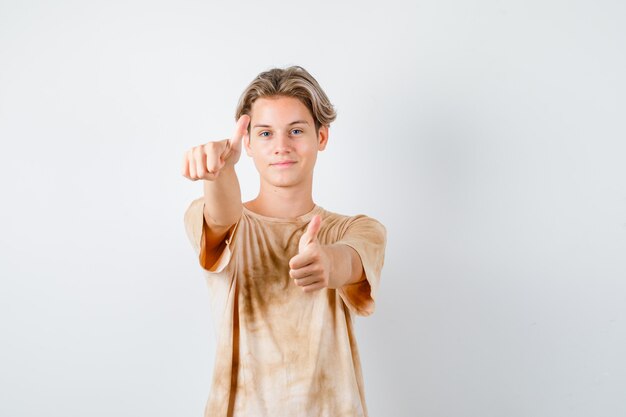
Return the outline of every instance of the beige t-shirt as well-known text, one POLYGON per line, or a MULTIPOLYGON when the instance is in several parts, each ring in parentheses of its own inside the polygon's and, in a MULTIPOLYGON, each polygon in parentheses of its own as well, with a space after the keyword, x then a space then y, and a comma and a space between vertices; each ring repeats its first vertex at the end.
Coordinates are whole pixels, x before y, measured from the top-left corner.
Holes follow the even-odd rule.
POLYGON ((197 254, 207 282, 217 337, 217 345, 212 384, 205 410, 205 417, 358 417, 367 417, 362 371, 353 326, 353 314, 367 316, 373 313, 384 260, 386 229, 379 221, 365 215, 347 216, 328 211, 317 205, 308 213, 293 219, 282 219, 263 216, 244 207, 240 220, 228 233, 222 254, 215 264, 208 266, 203 245, 204 234, 203 197, 192 201, 184 216, 186 232, 197 254), (317 240, 322 244, 344 243, 355 249, 359 255, 364 269, 365 280, 339 289, 324 289, 305 293, 289 276, 289 260, 298 253, 298 242, 315 213, 323 217, 317 240))

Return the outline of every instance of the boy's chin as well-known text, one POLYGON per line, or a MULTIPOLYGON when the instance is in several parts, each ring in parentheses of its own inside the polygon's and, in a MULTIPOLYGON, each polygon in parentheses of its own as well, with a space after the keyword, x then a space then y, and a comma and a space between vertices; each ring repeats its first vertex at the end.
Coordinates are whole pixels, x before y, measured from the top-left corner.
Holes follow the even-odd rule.
POLYGON ((270 176, 264 179, 267 184, 277 187, 290 187, 298 185, 300 183, 300 179, 295 177, 289 178, 278 178, 270 176))

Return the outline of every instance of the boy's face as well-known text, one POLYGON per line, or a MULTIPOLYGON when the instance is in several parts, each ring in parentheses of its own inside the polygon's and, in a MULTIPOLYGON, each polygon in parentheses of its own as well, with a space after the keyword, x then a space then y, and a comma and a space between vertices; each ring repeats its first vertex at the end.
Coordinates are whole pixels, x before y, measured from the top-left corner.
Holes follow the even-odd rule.
POLYGON ((317 152, 325 149, 328 137, 328 127, 322 126, 316 134, 313 118, 306 106, 297 98, 280 96, 269 98, 258 98, 251 107, 250 134, 243 138, 247 154, 252 157, 262 180, 276 186, 283 187, 296 186, 300 184, 307 184, 307 180, 312 179, 313 171, 317 156, 317 152), (286 164, 277 164, 285 161, 291 161, 286 164))

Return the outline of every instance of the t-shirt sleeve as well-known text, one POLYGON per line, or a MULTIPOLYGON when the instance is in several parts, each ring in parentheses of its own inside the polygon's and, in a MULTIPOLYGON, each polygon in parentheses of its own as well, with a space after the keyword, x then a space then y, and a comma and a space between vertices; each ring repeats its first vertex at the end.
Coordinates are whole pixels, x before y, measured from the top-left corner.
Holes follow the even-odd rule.
POLYGON ((338 289, 338 293, 351 311, 362 316, 370 316, 375 310, 375 300, 380 281, 380 277, 384 261, 386 242, 386 227, 376 219, 361 214, 351 218, 342 236, 335 244, 345 244, 353 248, 358 254, 362 263, 364 279, 360 282, 346 285, 338 289))
POLYGON ((232 241, 239 222, 238 222, 230 229, 216 261, 211 264, 206 254, 205 235, 205 230, 208 226, 204 218, 204 199, 202 197, 192 201, 185 212, 184 221, 186 233, 194 250, 198 256, 200 266, 209 273, 217 273, 222 272, 229 262, 232 257, 232 241))

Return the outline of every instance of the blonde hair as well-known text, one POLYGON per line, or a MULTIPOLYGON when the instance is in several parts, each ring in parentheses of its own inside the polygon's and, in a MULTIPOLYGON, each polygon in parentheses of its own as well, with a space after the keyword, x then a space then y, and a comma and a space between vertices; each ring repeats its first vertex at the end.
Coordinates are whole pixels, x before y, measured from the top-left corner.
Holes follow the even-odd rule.
MULTIPOLYGON (((253 103, 259 98, 264 98, 285 96, 299 99, 309 110, 314 120, 316 133, 322 125, 329 126, 336 118, 336 111, 327 96, 313 76, 301 66, 291 66, 283 69, 275 68, 260 73, 246 88, 240 97, 235 114, 236 121, 244 114, 250 114, 253 103)), ((250 125, 247 130, 250 131, 250 125)))

